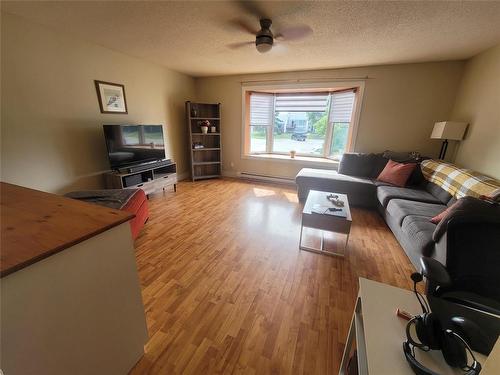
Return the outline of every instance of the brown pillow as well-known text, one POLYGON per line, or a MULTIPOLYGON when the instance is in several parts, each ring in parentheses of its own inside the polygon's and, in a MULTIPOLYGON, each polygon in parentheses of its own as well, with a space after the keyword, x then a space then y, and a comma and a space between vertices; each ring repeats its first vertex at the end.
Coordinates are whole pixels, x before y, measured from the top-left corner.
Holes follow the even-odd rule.
POLYGON ((396 162, 392 160, 389 160, 384 168, 377 178, 378 181, 386 182, 400 187, 405 187, 407 181, 414 170, 416 166, 416 163, 409 163, 405 164, 396 162))

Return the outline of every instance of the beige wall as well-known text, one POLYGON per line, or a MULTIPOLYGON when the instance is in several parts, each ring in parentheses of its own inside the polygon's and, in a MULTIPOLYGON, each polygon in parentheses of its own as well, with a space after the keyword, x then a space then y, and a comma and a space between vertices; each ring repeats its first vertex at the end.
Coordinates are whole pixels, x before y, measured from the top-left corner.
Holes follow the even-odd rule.
POLYGON ((194 98, 194 78, 168 70, 163 67, 79 40, 69 35, 61 35, 17 17, 2 13, 2 55, 1 68, 2 80, 1 121, 2 138, 1 147, 2 180, 47 191, 62 193, 70 190, 101 187, 103 182, 101 173, 109 168, 102 130, 102 123, 139 123, 162 124, 166 125, 167 154, 177 160, 180 173, 188 171, 187 133, 184 121, 184 101, 194 98), (129 115, 100 114, 93 79, 121 83, 125 85, 129 115))
POLYGON ((370 77, 366 81, 365 91, 355 151, 364 152, 380 152, 388 149, 398 151, 417 151, 430 156, 438 156, 441 142, 429 139, 434 123, 448 118, 453 105, 463 70, 464 62, 444 62, 438 63, 410 64, 331 70, 284 73, 198 78, 196 82, 197 100, 222 103, 223 168, 228 175, 241 171, 284 177, 292 177, 304 166, 298 161, 266 161, 241 159, 241 136, 242 126, 241 81, 328 78, 370 77))
POLYGON ((500 179, 500 44, 472 58, 466 63, 464 76, 460 86, 459 93, 452 114, 451 119, 468 122, 469 126, 465 139, 459 144, 456 159, 458 165, 473 169, 500 179))

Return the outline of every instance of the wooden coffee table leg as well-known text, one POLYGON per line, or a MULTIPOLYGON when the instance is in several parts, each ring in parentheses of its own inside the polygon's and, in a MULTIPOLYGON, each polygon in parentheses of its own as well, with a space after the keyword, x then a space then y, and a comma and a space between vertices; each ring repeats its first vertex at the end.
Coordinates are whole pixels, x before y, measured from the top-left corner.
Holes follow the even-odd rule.
POLYGON ((301 224, 300 238, 299 241, 299 249, 302 249, 302 239, 303 229, 303 225, 301 224))
POLYGON ((344 253, 347 254, 348 244, 350 233, 347 233, 346 241, 345 246, 344 253))

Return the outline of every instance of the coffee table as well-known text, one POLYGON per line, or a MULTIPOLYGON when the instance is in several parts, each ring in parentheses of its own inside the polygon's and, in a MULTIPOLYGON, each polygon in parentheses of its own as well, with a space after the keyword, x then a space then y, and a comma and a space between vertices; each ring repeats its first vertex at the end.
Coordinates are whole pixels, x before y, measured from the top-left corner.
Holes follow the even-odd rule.
POLYGON ((311 190, 308 195, 302 214, 301 233, 300 232, 299 249, 332 256, 344 256, 347 250, 351 224, 352 221, 348 198, 345 194, 330 192, 326 192, 311 190), (324 231, 346 234, 346 239, 344 253, 326 250, 324 247, 324 231), (313 212, 318 206, 323 207, 336 207, 327 197, 331 194, 338 196, 338 199, 344 202, 345 217, 331 215, 313 212), (314 248, 301 245, 304 226, 307 227, 321 230, 321 241, 320 248, 314 248))

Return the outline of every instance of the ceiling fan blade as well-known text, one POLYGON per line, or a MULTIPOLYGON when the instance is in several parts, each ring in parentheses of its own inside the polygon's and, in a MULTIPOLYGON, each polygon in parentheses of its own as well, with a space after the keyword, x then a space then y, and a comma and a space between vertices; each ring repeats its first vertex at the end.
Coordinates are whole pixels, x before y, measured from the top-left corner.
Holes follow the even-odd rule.
POLYGON ((299 25, 295 26, 283 28, 280 32, 276 34, 275 38, 289 41, 294 41, 302 39, 307 37, 313 33, 313 30, 307 25, 299 25))
POLYGON ((255 42, 253 41, 249 42, 241 42, 228 44, 227 47, 231 49, 237 49, 250 45, 255 45, 255 42))
POLYGON ((242 19, 234 19, 229 22, 233 25, 232 26, 244 31, 253 35, 257 34, 259 30, 256 27, 252 26, 244 20, 242 19))

